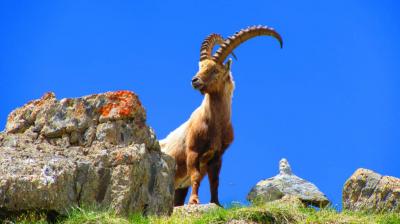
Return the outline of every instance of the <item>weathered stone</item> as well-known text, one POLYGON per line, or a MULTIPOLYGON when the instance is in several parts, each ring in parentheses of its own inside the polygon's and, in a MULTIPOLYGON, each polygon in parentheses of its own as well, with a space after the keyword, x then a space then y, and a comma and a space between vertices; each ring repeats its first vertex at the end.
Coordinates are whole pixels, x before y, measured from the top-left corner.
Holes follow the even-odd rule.
MULTIPOLYGON (((174 212, 173 210, 174 215, 176 215, 182 217, 198 217, 206 213, 212 212, 212 211, 217 209, 221 209, 219 206, 213 203, 209 203, 207 204, 202 204, 192 205, 188 204, 181 206, 174 207, 174 212)), ((255 224, 257 223, 252 221, 241 219, 233 219, 226 222, 224 223, 229 224, 255 224)))
POLYGON ((228 224, 257 224, 257 223, 252 221, 246 220, 231 220, 225 223, 228 224))
POLYGON ((297 176, 292 173, 290 165, 286 159, 282 159, 279 164, 280 173, 275 176, 259 182, 252 188, 247 197, 248 201, 253 201, 268 202, 280 199, 287 195, 293 196, 297 198, 307 205, 311 205, 319 207, 324 207, 330 203, 326 196, 313 184, 297 176))
POLYGON ((370 170, 360 168, 348 179, 344 185, 343 192, 343 208, 346 209, 356 211, 364 210, 374 212, 384 212, 389 211, 400 212, 400 179, 389 176, 383 176, 370 170))
POLYGON ((213 203, 210 203, 206 204, 195 204, 193 205, 189 204, 181 206, 178 206, 174 207, 173 213, 177 215, 187 216, 189 215, 194 216, 198 216, 202 214, 206 213, 219 208, 219 206, 213 203))
POLYGON ((22 107, 15 110, 9 115, 5 132, 0 133, 0 210, 12 212, 26 210, 45 210, 66 213, 72 206, 87 205, 95 205, 114 209, 119 214, 138 212, 146 214, 168 214, 172 212, 174 187, 173 185, 175 164, 172 158, 162 153, 153 131, 146 124, 145 112, 137 96, 129 91, 117 91, 58 101, 53 93, 47 93, 41 99, 32 101, 22 107))

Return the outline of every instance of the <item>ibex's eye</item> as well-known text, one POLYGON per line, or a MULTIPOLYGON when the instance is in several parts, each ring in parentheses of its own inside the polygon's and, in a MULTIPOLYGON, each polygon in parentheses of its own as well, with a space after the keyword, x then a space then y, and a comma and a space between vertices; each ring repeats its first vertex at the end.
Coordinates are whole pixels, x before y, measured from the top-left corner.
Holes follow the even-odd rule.
POLYGON ((211 69, 208 73, 211 80, 213 80, 217 79, 217 75, 218 73, 216 69, 211 69))
POLYGON ((214 75, 218 72, 217 71, 215 68, 211 68, 213 69, 210 69, 209 74, 214 75))
POLYGON ((210 69, 209 73, 210 77, 215 78, 216 74, 218 73, 217 70, 218 69, 213 68, 211 69, 210 69))

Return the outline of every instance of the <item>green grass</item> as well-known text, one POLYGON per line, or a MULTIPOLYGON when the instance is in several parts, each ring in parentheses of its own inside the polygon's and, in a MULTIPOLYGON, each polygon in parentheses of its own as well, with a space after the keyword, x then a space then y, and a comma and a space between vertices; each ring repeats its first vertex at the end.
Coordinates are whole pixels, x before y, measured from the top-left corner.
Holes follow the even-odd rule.
MULTIPOLYGON (((144 217, 138 214, 133 214, 128 217, 123 217, 116 215, 113 211, 89 208, 73 208, 68 215, 58 222, 61 223, 71 224, 112 223, 117 223, 126 224, 130 223, 147 224, 173 224, 177 223, 187 224, 224 223, 230 220, 241 220, 252 221, 258 223, 314 223, 327 223, 331 224, 335 223, 374 224, 400 224, 400 213, 369 214, 364 212, 338 212, 332 208, 322 209, 318 211, 312 208, 307 208, 295 206, 287 203, 275 202, 272 203, 255 205, 246 207, 237 205, 227 209, 218 208, 197 216, 193 215, 187 216, 176 214, 169 217, 155 217, 157 216, 144 217)), ((42 215, 34 214, 36 215, 27 215, 21 216, 14 220, 17 223, 45 223, 46 218, 42 215)))

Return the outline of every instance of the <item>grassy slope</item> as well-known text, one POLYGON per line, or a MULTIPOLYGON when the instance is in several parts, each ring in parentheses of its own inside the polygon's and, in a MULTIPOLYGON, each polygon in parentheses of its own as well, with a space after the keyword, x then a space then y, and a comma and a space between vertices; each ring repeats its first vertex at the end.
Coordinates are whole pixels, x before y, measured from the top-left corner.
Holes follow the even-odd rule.
MULTIPOLYGON (((207 223, 225 223, 230 220, 242 220, 253 221, 259 223, 350 223, 363 223, 400 224, 400 213, 374 214, 370 214, 358 212, 343 212, 339 213, 332 209, 324 209, 319 211, 309 208, 298 207, 284 203, 277 202, 268 204, 246 207, 234 207, 227 209, 217 209, 199 216, 186 216, 174 215, 170 217, 143 217, 140 215, 133 215, 127 218, 117 216, 110 211, 101 211, 93 209, 75 209, 64 219, 60 223, 72 224, 89 223, 122 223, 120 224, 137 223, 188 223, 200 224, 207 223)), ((30 215, 18 218, 17 223, 45 223, 45 218, 35 215, 30 215)))

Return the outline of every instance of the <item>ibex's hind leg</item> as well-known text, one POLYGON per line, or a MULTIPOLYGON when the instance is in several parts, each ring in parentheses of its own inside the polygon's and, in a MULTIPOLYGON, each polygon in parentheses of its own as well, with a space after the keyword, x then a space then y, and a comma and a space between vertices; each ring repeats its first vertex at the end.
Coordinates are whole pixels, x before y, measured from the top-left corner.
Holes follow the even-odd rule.
POLYGON ((185 199, 187 195, 188 191, 188 187, 184 188, 178 189, 175 190, 174 202, 174 206, 179 206, 184 205, 185 199))

